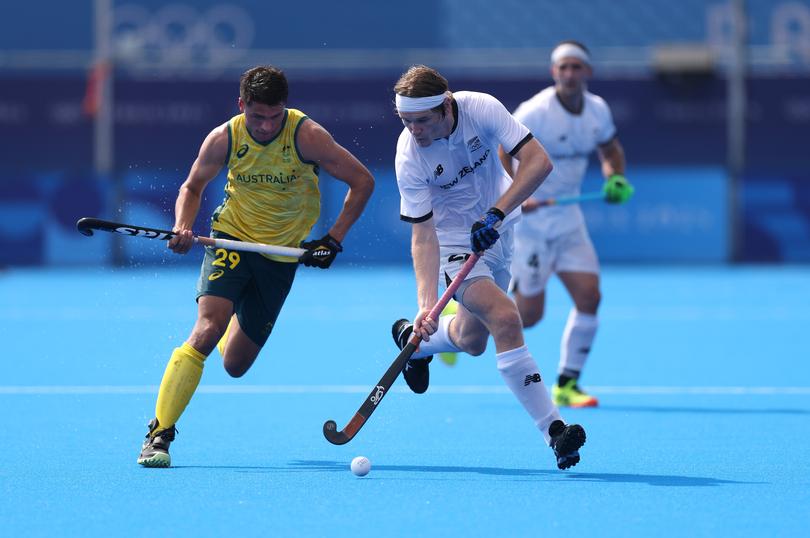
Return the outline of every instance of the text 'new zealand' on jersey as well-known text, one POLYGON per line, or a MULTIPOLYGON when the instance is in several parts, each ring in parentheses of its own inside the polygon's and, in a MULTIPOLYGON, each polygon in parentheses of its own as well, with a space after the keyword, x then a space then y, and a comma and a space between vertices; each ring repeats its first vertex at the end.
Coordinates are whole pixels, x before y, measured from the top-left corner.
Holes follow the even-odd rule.
MULTIPOLYGON (((496 98, 488 94, 462 91, 454 94, 455 128, 447 138, 435 140, 427 147, 420 147, 406 127, 400 134, 395 161, 397 180, 401 198, 400 210, 402 221, 421 222, 433 216, 439 242, 443 245, 466 245, 469 241, 469 231, 474 221, 480 218, 495 203, 511 184, 511 179, 504 170, 498 158, 498 145, 502 145, 506 151, 516 153, 531 136, 528 129, 514 118, 496 98)), ((506 217, 503 227, 512 223, 520 216, 520 210, 516 209, 506 217)))

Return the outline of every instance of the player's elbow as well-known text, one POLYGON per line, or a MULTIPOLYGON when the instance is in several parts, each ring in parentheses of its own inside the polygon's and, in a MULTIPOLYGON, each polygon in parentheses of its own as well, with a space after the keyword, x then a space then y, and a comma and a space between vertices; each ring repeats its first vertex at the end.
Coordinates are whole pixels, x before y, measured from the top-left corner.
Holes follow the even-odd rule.
POLYGON ((539 175, 544 179, 551 173, 554 167, 553 164, 548 156, 544 156, 540 166, 541 170, 539 175))
POLYGON ((180 186, 178 195, 188 199, 201 199, 202 193, 202 189, 196 184, 189 180, 187 180, 180 186))
POLYGON ((373 176, 370 172, 366 171, 352 186, 351 190, 357 193, 357 195, 364 200, 368 200, 371 196, 375 187, 375 180, 373 176))
POLYGON ((365 192, 370 196, 374 190, 376 185, 375 180, 372 174, 368 173, 364 181, 365 192))
POLYGON ((547 156, 543 156, 537 159, 533 165, 534 188, 539 187, 546 179, 553 169, 553 165, 550 159, 547 156))

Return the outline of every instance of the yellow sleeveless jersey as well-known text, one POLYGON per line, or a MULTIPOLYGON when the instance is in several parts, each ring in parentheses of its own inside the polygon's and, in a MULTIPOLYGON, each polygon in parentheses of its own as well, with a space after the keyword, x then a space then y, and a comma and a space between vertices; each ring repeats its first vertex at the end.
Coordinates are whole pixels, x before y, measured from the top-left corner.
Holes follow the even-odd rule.
MULTIPOLYGON (((307 237, 320 212, 320 193, 318 183, 318 167, 316 163, 303 161, 295 142, 296 132, 307 116, 297 109, 286 109, 281 131, 268 142, 257 142, 246 129, 244 114, 234 116, 228 123, 229 148, 226 160, 228 174, 224 201, 212 215, 212 229, 223 232, 245 241, 296 247, 307 237)), ((271 260, 295 263, 296 259, 284 256, 268 255, 271 260)))

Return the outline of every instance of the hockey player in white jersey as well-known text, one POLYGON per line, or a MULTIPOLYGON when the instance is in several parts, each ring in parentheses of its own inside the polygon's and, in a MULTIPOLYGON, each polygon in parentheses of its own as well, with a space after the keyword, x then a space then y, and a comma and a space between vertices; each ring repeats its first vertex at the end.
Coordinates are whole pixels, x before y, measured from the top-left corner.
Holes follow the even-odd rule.
POLYGON ((490 333, 494 338, 498 370, 555 453, 558 468, 565 469, 579 462, 579 448, 586 442, 582 426, 565 424, 548 394, 536 364, 524 342, 521 318, 515 303, 507 295, 513 246, 513 225, 520 217, 520 205, 539 187, 552 168, 547 153, 525 126, 515 120, 503 105, 491 95, 474 92, 451 92, 446 79, 428 66, 414 66, 404 73, 394 87, 397 113, 405 127, 398 140, 395 165, 401 201, 400 219, 412 223, 412 254, 416 280, 418 311, 413 322, 400 318, 391 329, 398 348, 403 349, 414 330, 424 340, 404 368, 404 378, 415 393, 426 392, 429 382, 429 363, 434 353, 461 350, 473 355, 483 354, 490 333), (453 279, 473 251, 482 256, 454 296, 460 305, 457 313, 434 320, 426 316, 437 302, 440 278, 445 284, 453 279), (499 145, 522 165, 511 180, 497 158, 499 145))
MULTIPOLYGON (((591 152, 597 151, 605 181, 603 188, 606 202, 623 204, 633 195, 633 188, 624 176, 625 158, 608 105, 602 98, 589 92, 586 83, 592 73, 590 55, 586 47, 576 41, 565 41, 556 46, 551 55, 551 71, 555 83, 519 105, 514 114, 546 148, 554 164, 554 169, 547 179, 522 205, 524 217, 515 230, 515 253, 512 265, 512 290, 525 327, 530 327, 542 320, 545 304, 545 288, 551 273, 556 274, 574 301, 562 337, 557 381, 552 388, 552 398, 558 406, 585 407, 598 406, 597 399, 580 388, 578 381, 592 346, 598 326, 597 310, 600 302, 599 263, 579 205, 559 205, 538 210, 537 200, 579 195, 591 152)), ((519 174, 520 166, 502 147, 498 153, 505 169, 512 175, 519 174)))

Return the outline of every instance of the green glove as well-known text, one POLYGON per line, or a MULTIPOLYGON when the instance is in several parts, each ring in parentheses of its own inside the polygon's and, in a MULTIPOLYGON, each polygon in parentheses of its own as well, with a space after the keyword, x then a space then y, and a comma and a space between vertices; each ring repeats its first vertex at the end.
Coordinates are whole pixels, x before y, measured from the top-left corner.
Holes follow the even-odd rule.
POLYGON ((634 188, 623 175, 615 174, 609 177, 605 182, 602 189, 607 203, 621 204, 627 202, 632 196, 634 192, 634 188))

